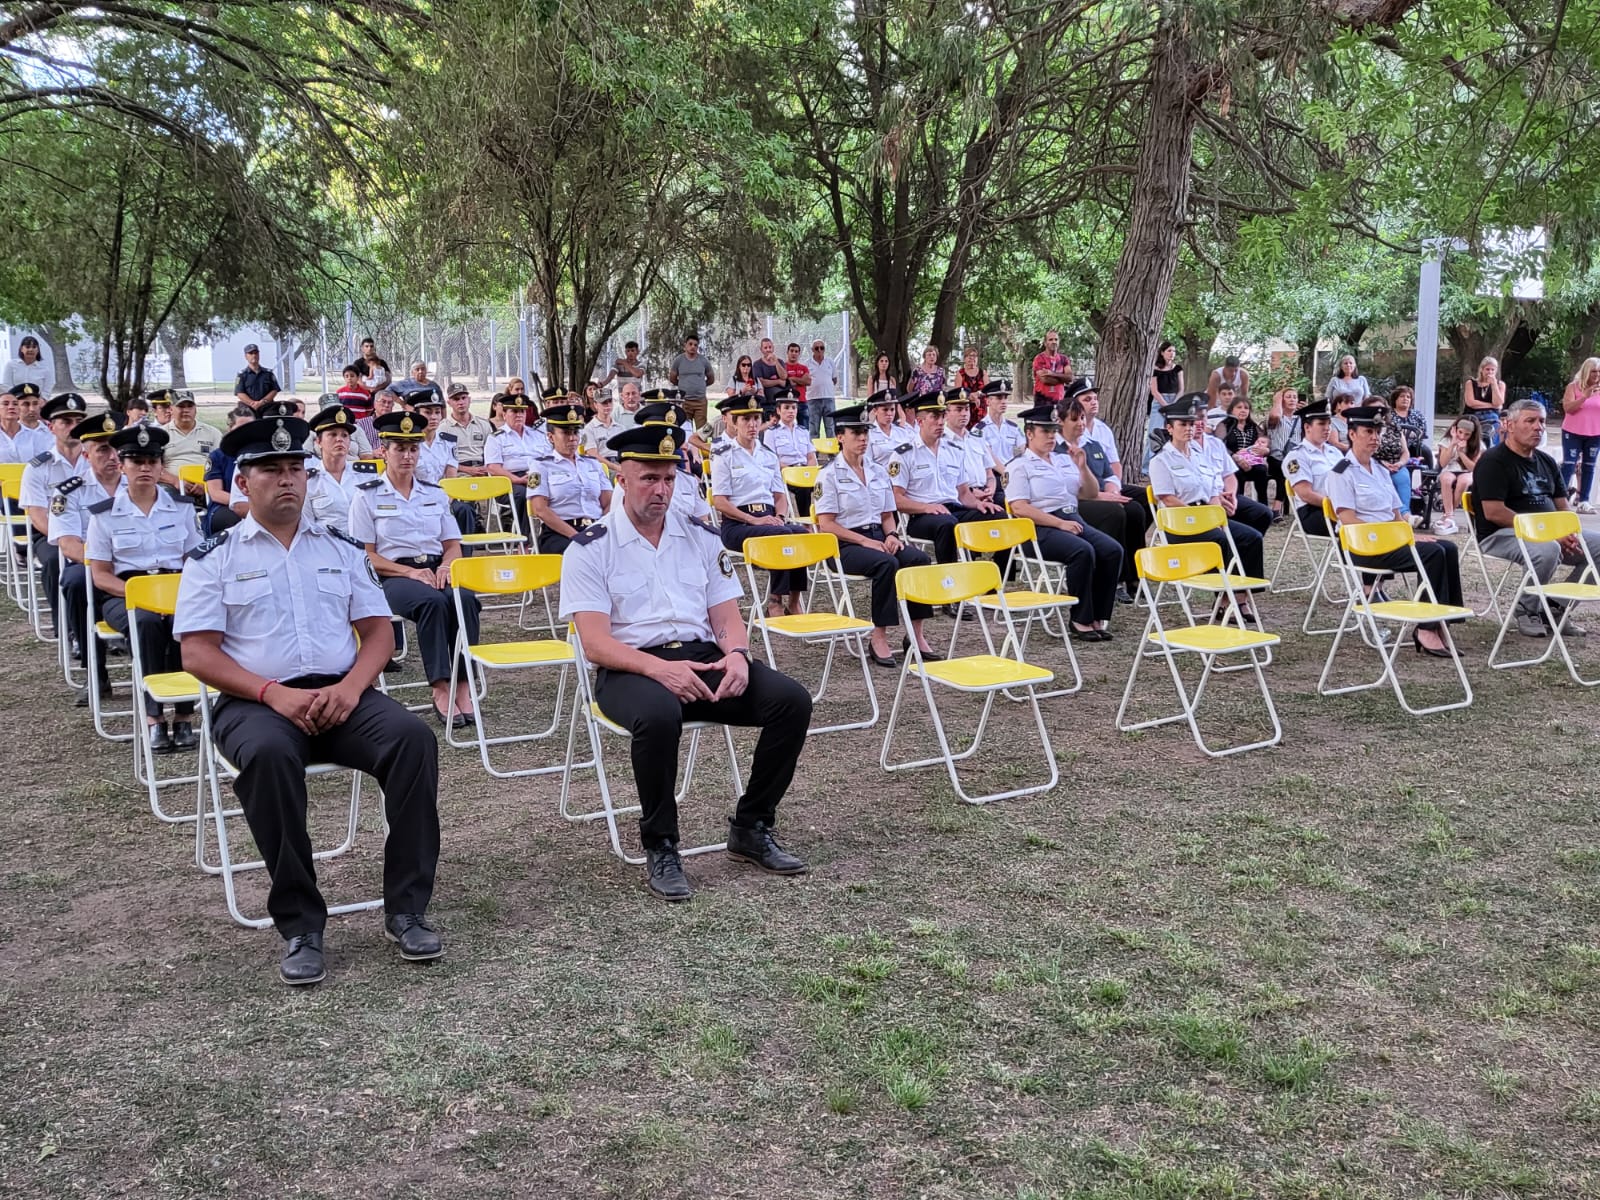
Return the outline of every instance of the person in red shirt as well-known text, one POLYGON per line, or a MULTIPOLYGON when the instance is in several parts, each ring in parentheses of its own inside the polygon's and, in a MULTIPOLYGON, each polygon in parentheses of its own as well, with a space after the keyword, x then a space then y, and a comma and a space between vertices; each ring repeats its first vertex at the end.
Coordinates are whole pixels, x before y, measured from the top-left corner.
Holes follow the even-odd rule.
POLYGON ((801 348, 798 343, 790 342, 787 347, 787 355, 784 368, 789 384, 795 391, 798 397, 798 423, 809 430, 807 400, 807 389, 811 382, 811 376, 808 365, 800 360, 801 348))
POLYGON ((357 418, 371 416, 373 404, 371 395, 361 383, 361 373, 354 364, 345 367, 342 373, 343 381, 336 394, 340 404, 351 409, 357 418))
POLYGON ((1045 336, 1043 349, 1033 360, 1034 389, 1036 393, 1058 403, 1064 399, 1066 386, 1074 380, 1071 359, 1059 352, 1059 332, 1051 329, 1045 336))

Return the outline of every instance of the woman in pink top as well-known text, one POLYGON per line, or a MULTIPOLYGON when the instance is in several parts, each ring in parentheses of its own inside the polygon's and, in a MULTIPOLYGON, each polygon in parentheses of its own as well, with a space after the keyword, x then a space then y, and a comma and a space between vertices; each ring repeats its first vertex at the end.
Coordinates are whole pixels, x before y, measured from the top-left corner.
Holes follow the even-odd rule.
POLYGON ((1588 514, 1595 512, 1590 496, 1595 473, 1597 455, 1600 451, 1600 357, 1590 357, 1581 364, 1563 395, 1562 445, 1563 449, 1562 475, 1570 496, 1574 472, 1581 466, 1576 507, 1577 512, 1588 514))

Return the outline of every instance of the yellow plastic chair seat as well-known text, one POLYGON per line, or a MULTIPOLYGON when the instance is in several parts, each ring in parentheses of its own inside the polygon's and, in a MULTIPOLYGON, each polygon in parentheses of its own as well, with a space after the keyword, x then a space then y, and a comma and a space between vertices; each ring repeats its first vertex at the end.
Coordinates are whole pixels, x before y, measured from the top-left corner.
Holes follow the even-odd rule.
POLYGON ((1409 623, 1463 620, 1475 615, 1470 608, 1424 602, 1404 600, 1395 600, 1376 603, 1364 603, 1357 606, 1359 611, 1380 619, 1409 623))
POLYGON ((198 680, 187 672, 168 672, 143 676, 143 689, 155 700, 164 704, 198 700, 201 686, 198 680))
POLYGON ((1174 581, 1181 586, 1210 592, 1263 590, 1269 587, 1270 581, 1264 578, 1210 573, 1174 581))
POLYGON ((106 639, 119 639, 124 636, 108 623, 102 620, 96 622, 95 631, 97 636, 106 639))
POLYGON ((825 635, 846 631, 870 631, 872 627, 870 622, 860 619, 827 612, 807 612, 776 617, 758 618, 756 622, 768 631, 785 636, 801 638, 825 635))
POLYGON ((1244 630, 1218 625, 1199 625, 1190 627, 1179 627, 1160 632, 1152 632, 1147 635, 1149 641, 1176 649, 1205 653, 1222 653, 1277 645, 1280 639, 1277 635, 1254 630, 1244 630))
POLYGON ((521 534, 513 531, 504 532, 484 532, 464 534, 461 539, 463 545, 478 545, 521 544, 524 540, 521 534))
POLYGON ((1553 600, 1568 602, 1577 602, 1600 601, 1600 585, 1569 582, 1559 582, 1526 589, 1531 594, 1541 594, 1553 600))
POLYGON ((525 641, 479 644, 468 646, 469 656, 474 660, 493 667, 509 667, 530 666, 575 661, 575 656, 569 643, 563 640, 544 639, 525 641))
MULTIPOLYGON (((1078 598, 1067 594, 1035 591, 1020 590, 1007 592, 1005 596, 1005 605, 1012 611, 1024 611, 1073 605, 1078 604, 1078 598)), ((996 610, 1000 609, 1000 599, 995 596, 979 597, 976 603, 983 609, 996 610)))
POLYGON ((911 671, 959 690, 974 691, 987 691, 1022 685, 1049 683, 1054 677, 1051 671, 1009 658, 990 655, 975 655, 938 662, 926 662, 920 667, 911 664, 911 671))

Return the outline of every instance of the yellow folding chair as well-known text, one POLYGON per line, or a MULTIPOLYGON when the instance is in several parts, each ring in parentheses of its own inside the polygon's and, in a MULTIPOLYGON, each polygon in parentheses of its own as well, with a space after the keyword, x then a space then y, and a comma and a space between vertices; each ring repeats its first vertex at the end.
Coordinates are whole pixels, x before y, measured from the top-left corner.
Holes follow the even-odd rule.
POLYGON ((439 485, 451 501, 460 501, 474 504, 485 503, 489 505, 488 529, 482 532, 462 535, 462 548, 495 548, 508 551, 525 546, 525 540, 516 529, 508 531, 503 528, 499 500, 512 496, 513 484, 509 478, 501 476, 459 476, 439 479, 439 485))
POLYGON ((1171 543, 1170 536, 1196 536, 1219 531, 1227 545, 1226 569, 1186 578, 1160 580, 1151 597, 1158 602, 1167 587, 1171 586, 1191 620, 1187 597, 1190 591, 1210 594, 1219 601, 1226 596, 1226 619, 1242 628, 1244 624, 1236 597, 1241 592, 1254 594, 1270 589, 1270 580, 1243 574, 1238 551, 1230 530, 1226 511, 1219 504, 1156 508, 1155 512, 1156 546, 1186 543, 1171 543))
POLYGON ((747 634, 753 642, 758 632, 770 667, 778 669, 774 651, 774 639, 781 638, 809 645, 826 643, 826 653, 819 682, 812 694, 813 703, 820 703, 826 692, 836 653, 841 646, 859 662, 871 714, 865 719, 811 727, 811 734, 872 727, 878 722, 880 711, 867 654, 866 640, 872 629, 871 622, 856 618, 849 588, 838 560, 838 539, 831 533, 792 534, 750 538, 743 544, 744 568, 750 595, 754 598, 747 615, 747 634), (816 567, 803 612, 775 617, 764 616, 770 592, 773 571, 816 567), (819 592, 825 603, 818 607, 819 592))
MULTIPOLYGON (((560 555, 504 554, 455 559, 450 569, 459 630, 456 653, 453 657, 447 718, 455 717, 455 691, 464 662, 471 674, 476 701, 472 715, 474 739, 457 739, 451 720, 446 723, 447 743, 457 749, 477 748, 484 770, 493 777, 504 779, 559 773, 563 775, 562 802, 566 802, 566 781, 573 768, 593 766, 592 761, 572 762, 578 721, 575 688, 572 703, 567 709, 569 678, 576 670, 576 658, 568 639, 547 639, 467 643, 464 591, 480 596, 524 595, 555 586, 561 578, 562 559, 560 555), (488 697, 490 677, 499 671, 546 675, 555 672, 554 702, 549 725, 539 731, 489 736, 482 702, 488 697), (564 710, 568 711, 566 755, 561 761, 546 765, 516 768, 498 766, 491 760, 491 747, 541 741, 556 735, 564 710)), ((535 687, 534 695, 547 696, 549 687, 535 687)))
MULTIPOLYGON (((92 720, 98 736, 113 741, 137 740, 142 734, 143 723, 138 714, 143 711, 137 706, 138 694, 133 695, 134 705, 127 710, 110 708, 111 697, 102 692, 99 681, 99 662, 108 655, 108 646, 125 643, 126 639, 111 624, 96 617, 99 596, 94 584, 93 561, 86 561, 86 634, 90 644, 85 648, 87 667, 87 682, 92 720), (110 727, 111 720, 132 717, 132 724, 127 732, 114 732, 110 727)), ((111 679, 113 690, 118 686, 118 680, 111 679)), ((107 674, 110 679, 111 664, 107 663, 107 674)))
MULTIPOLYGON (((141 702, 145 695, 163 705, 198 701, 201 684, 192 675, 185 671, 146 673, 140 654, 137 630, 139 620, 174 615, 181 574, 155 576, 136 576, 127 580, 125 602, 128 613, 135 711, 142 711, 141 702)), ((198 821, 202 811, 199 790, 201 775, 198 767, 191 773, 161 778, 147 736, 135 736, 133 740, 135 777, 146 788, 152 813, 163 823, 181 824, 198 821), (196 786, 196 805, 192 812, 169 813, 160 805, 160 792, 165 788, 189 785, 196 786)))
MULTIPOLYGON (((1053 681, 1053 672, 1023 661, 1019 651, 1009 655, 997 653, 989 623, 979 623, 988 653, 926 662, 914 638, 905 656, 880 751, 880 767, 891 772, 943 764, 956 794, 966 803, 978 805, 1049 790, 1057 784, 1060 772, 1035 690, 1053 681), (977 795, 969 794, 956 765, 978 754, 997 692, 1022 692, 1032 711, 1041 755, 1048 766, 1049 778, 1043 783, 977 795), (892 741, 907 683, 914 678, 921 689, 940 751, 938 756, 891 763, 892 741), (934 690, 934 684, 952 691, 984 697, 982 707, 970 744, 959 752, 952 749, 934 690)), ((909 603, 938 607, 993 596, 996 600, 994 611, 1006 631, 1001 645, 1019 646, 995 562, 985 560, 910 567, 898 571, 895 580, 903 624, 910 629, 909 603)))
POLYGON ((1508 602, 1499 632, 1489 657, 1489 665, 1497 670, 1542 664, 1558 649, 1574 682, 1586 687, 1600 685, 1600 677, 1584 678, 1571 656, 1564 628, 1571 612, 1582 604, 1600 601, 1600 573, 1582 535, 1582 528, 1577 513, 1570 511, 1518 514, 1513 526, 1521 556, 1524 573, 1517 589, 1508 602), (1537 598, 1550 634, 1544 653, 1536 657, 1506 662, 1496 661, 1517 611, 1517 605, 1524 596, 1537 598), (1582 552, 1582 564, 1576 571, 1577 579, 1539 584, 1529 546, 1558 542, 1569 536, 1575 537, 1582 552), (1567 612, 1558 619, 1553 603, 1563 603, 1567 612))
POLYGON ((837 456, 840 452, 840 443, 836 437, 813 437, 812 442, 814 452, 820 456, 837 456))
MULTIPOLYGON (((1010 562, 1018 567, 1022 577, 1022 587, 1005 591, 1003 603, 1010 613, 1023 618, 1015 653, 1017 658, 1026 660, 1028 639, 1035 624, 1039 624, 1048 636, 1058 637, 1066 653, 1073 681, 1071 686, 1034 693, 1040 700, 1071 694, 1081 689, 1083 676, 1070 639, 1069 611, 1079 600, 1066 591, 1064 566, 1044 559, 1033 520, 1025 518, 1007 518, 988 521, 961 523, 954 528, 960 561, 974 562, 974 555, 1011 551, 1010 562)), ((958 607, 946 657, 953 658, 967 607, 958 607)), ((977 599, 977 610, 985 617, 997 610, 1003 601, 995 595, 977 599)), ((1000 647, 1000 655, 1009 655, 1013 648, 1008 641, 1000 647)), ((1026 697, 1006 692, 1008 698, 1018 702, 1026 697)))
POLYGON ((35 588, 32 566, 31 541, 29 521, 20 499, 21 473, 26 464, 0 464, 6 470, 0 473, 0 495, 9 511, 6 515, 7 545, 5 551, 5 581, 7 591, 16 605, 31 615, 36 609, 30 597, 35 588))
POLYGON ((1491 616, 1497 621, 1503 617, 1500 597, 1509 581, 1516 577, 1522 569, 1522 564, 1512 559, 1503 559, 1486 554, 1482 549, 1474 519, 1474 499, 1470 488, 1459 496, 1462 511, 1467 520, 1469 534, 1468 543, 1462 554, 1464 570, 1467 557, 1471 555, 1489 600, 1482 608, 1474 608, 1474 615, 1481 617, 1491 616), (1491 580, 1491 558, 1499 576, 1497 580, 1491 580))
POLYGON ((1143 548, 1136 552, 1136 567, 1148 614, 1116 717, 1117 729, 1129 733, 1184 720, 1197 746, 1210 757, 1219 758, 1277 744, 1283 733, 1263 670, 1271 661, 1271 649, 1281 641, 1275 634, 1214 623, 1197 623, 1185 602, 1183 609, 1187 624, 1169 628, 1162 619, 1157 594, 1164 585, 1182 585, 1185 581, 1219 573, 1222 567, 1222 549, 1212 542, 1195 542, 1143 548), (1272 729, 1271 737, 1218 748, 1210 747, 1202 733, 1197 715, 1212 675, 1247 669, 1253 673, 1272 729), (1139 721, 1128 720, 1128 712, 1143 662, 1158 657, 1165 661, 1179 704, 1179 712, 1139 721), (1192 692, 1186 688, 1179 662, 1182 655, 1194 655, 1201 661, 1202 673, 1192 692), (1218 660, 1233 655, 1243 655, 1246 661, 1236 666, 1218 667, 1218 660))
POLYGON ((810 515, 801 515, 795 492, 796 488, 815 489, 817 485, 817 478, 821 468, 816 466, 793 466, 782 468, 781 475, 789 494, 790 510, 789 520, 797 524, 815 525, 814 517, 810 515))
POLYGON ((1325 696, 1347 694, 1391 684, 1401 706, 1410 714, 1419 716, 1469 706, 1474 696, 1449 625, 1474 616, 1470 608, 1439 603, 1423 569, 1413 529, 1406 520, 1340 526, 1339 531, 1339 564, 1345 576, 1348 595, 1346 606, 1319 679, 1318 693, 1325 696), (1399 650, 1408 643, 1403 633, 1422 623, 1437 623, 1463 693, 1463 699, 1422 708, 1412 706, 1396 670, 1399 650), (1395 569, 1356 565, 1353 555, 1380 556, 1408 549, 1419 584, 1412 599, 1372 601, 1363 591, 1364 578, 1375 584, 1395 569), (1375 680, 1334 687, 1329 682, 1344 634, 1353 628, 1378 655, 1383 667, 1375 680), (1384 636, 1387 625, 1392 636, 1384 636))

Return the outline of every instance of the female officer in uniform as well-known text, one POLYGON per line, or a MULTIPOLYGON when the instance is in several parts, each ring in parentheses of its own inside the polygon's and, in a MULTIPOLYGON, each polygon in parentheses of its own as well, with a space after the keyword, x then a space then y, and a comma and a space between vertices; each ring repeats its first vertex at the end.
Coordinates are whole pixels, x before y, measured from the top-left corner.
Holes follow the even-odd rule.
POLYGON ((598 520, 609 509, 611 485, 597 459, 577 454, 583 428, 583 410, 575 405, 565 403, 546 411, 545 423, 554 451, 552 456, 536 463, 529 477, 529 504, 542 525, 537 544, 541 553, 560 554, 577 532, 598 520))
POLYGON ((1011 512, 1034 522, 1040 551, 1045 558, 1065 566, 1068 591, 1079 598, 1071 613, 1070 632, 1075 641, 1111 641, 1107 628, 1113 608, 1124 554, 1118 541, 1087 523, 1078 510, 1079 501, 1095 499, 1099 491, 1098 480, 1087 467, 1084 450, 1070 441, 1058 450, 1056 443, 1058 423, 1055 403, 1045 402, 1021 413, 1027 448, 1011 464, 1008 472, 1011 512))
MULTIPOLYGON (((126 491, 91 506, 85 553, 94 588, 104 596, 103 618, 126 637, 129 631, 129 617, 124 601, 127 580, 140 575, 181 573, 185 554, 200 542, 193 508, 159 487, 167 435, 163 430, 141 424, 118 431, 109 440, 121 459, 126 491)), ((172 617, 145 612, 138 621, 140 662, 147 675, 182 670, 181 655, 172 633, 172 617)), ((178 704, 170 732, 163 720, 163 706, 146 695, 144 702, 151 751, 162 754, 194 748, 197 742, 192 725, 193 703, 178 704)))
MULTIPOLYGON (((1191 439, 1197 415, 1203 420, 1205 393, 1188 393, 1160 409, 1170 441, 1150 460, 1149 480, 1159 506, 1216 505, 1226 509, 1223 478, 1214 462, 1196 449, 1191 439)), ((1226 525, 1237 549, 1243 574, 1259 578, 1265 575, 1263 535, 1251 526, 1230 519, 1226 525)), ((1219 529, 1198 535, 1167 535, 1171 542, 1210 541, 1219 546, 1226 560, 1228 552, 1227 540, 1219 529)), ((1245 623, 1259 623, 1248 592, 1234 596, 1245 623)), ((1219 609, 1226 603, 1219 598, 1219 609)))
MULTIPOLYGON (((870 656, 875 665, 892 668, 896 665, 886 631, 900 623, 894 578, 900 567, 923 565, 930 561, 925 553, 902 542, 892 485, 886 469, 867 454, 868 422, 863 405, 838 410, 834 415, 835 431, 840 444, 840 455, 819 473, 815 511, 818 531, 835 535, 840 544, 840 562, 846 574, 867 577, 871 585, 871 615, 870 656)), ((926 605, 911 604, 912 633, 927 661, 942 658, 927 645, 922 624, 931 611, 926 605)))
MULTIPOLYGON (((817 458, 808 429, 797 421, 799 402, 793 387, 786 387, 775 392, 768 402, 775 405, 776 423, 762 434, 761 443, 777 457, 780 469, 799 466, 817 466, 817 458)), ((801 514, 810 514, 812 488, 795 488, 794 497, 801 514)))
MULTIPOLYGON (((415 474, 425 422, 421 416, 395 410, 374 420, 386 467, 385 475, 360 484, 350 510, 350 534, 365 546, 395 616, 413 620, 426 677, 432 688, 435 715, 443 725, 450 697, 449 682, 458 629, 449 580, 450 563, 461 556, 460 531, 440 487, 419 481, 415 474)), ((466 671, 456 685, 454 727, 471 724, 472 690, 466 671)), ((478 600, 469 594, 463 601, 468 643, 478 640, 478 600)))
POLYGON ((359 483, 371 480, 372 474, 356 471, 349 459, 353 431, 356 427, 356 418, 351 410, 339 404, 322 409, 310 421, 321 465, 307 468, 306 500, 315 521, 347 530, 350 506, 359 483))
POLYGON ((1333 534, 1328 528, 1322 505, 1326 493, 1327 478, 1345 454, 1329 439, 1331 420, 1327 401, 1319 399, 1306 405, 1299 413, 1303 439, 1285 454, 1283 469, 1284 478, 1298 502, 1297 518, 1304 532, 1312 536, 1328 538, 1333 534))
MULTIPOLYGON (((728 549, 739 549, 749 537, 807 533, 808 527, 786 522, 788 500, 777 457, 756 440, 764 415, 756 397, 728 397, 717 405, 732 433, 714 448, 712 468, 712 502, 721 520, 719 536, 728 549)), ((806 569, 774 572, 767 615, 774 616, 799 612, 799 599, 809 585, 806 569)))
POLYGON ((1113 461, 1104 444, 1088 434, 1093 416, 1090 406, 1080 396, 1096 394, 1090 391, 1058 402, 1056 409, 1060 424, 1059 446, 1074 445, 1082 447, 1087 471, 1094 476, 1099 486, 1097 497, 1079 500, 1078 510, 1082 521, 1119 542, 1123 551, 1121 588, 1117 599, 1131 604, 1138 587, 1135 553, 1146 545, 1150 516, 1141 497, 1127 495, 1122 490, 1118 464, 1113 461))
POLYGON ((512 506, 517 529, 526 537, 530 536, 526 500, 529 474, 537 460, 550 456, 553 447, 545 436, 527 427, 531 401, 524 394, 508 392, 500 398, 504 424, 485 444, 485 465, 489 473, 511 479, 513 484, 512 506))
POLYGON ((867 430, 867 453, 877 465, 887 467, 890 458, 899 446, 907 444, 909 440, 894 423, 899 408, 894 391, 886 389, 873 393, 864 404, 870 420, 867 430))
MULTIPOLYGON (((1333 467, 1327 478, 1327 493, 1341 525, 1407 520, 1390 472, 1375 456, 1383 422, 1383 409, 1372 405, 1346 409, 1345 414, 1352 446, 1349 454, 1333 467)), ((1448 605, 1462 605, 1459 553, 1454 542, 1417 535, 1416 550, 1436 601, 1448 605)), ((1359 567, 1379 567, 1398 572, 1416 569, 1410 551, 1402 549, 1380 556, 1351 555, 1359 567)), ((1413 642, 1420 654, 1449 658, 1439 625, 1432 623, 1415 626, 1413 642)))

